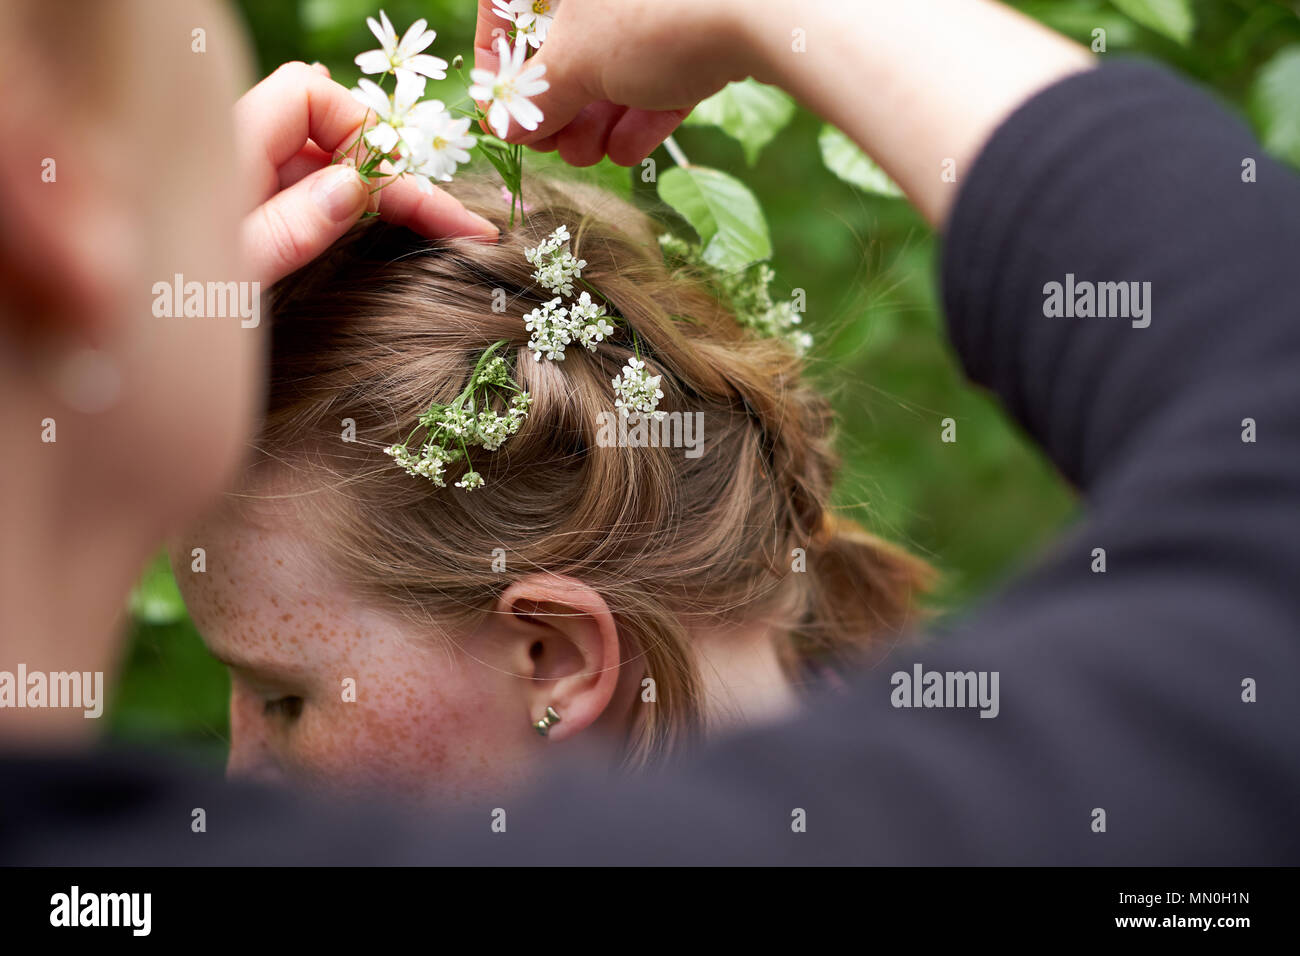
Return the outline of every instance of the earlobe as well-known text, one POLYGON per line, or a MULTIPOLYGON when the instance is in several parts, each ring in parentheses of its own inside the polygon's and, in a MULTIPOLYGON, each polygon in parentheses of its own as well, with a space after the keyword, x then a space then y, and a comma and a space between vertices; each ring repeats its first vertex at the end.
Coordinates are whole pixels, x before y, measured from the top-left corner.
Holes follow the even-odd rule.
POLYGON ((553 707, 548 705, 545 716, 534 724, 536 731, 543 737, 548 736, 550 727, 560 722, 561 718, 557 711, 553 707))
POLYGON ((549 574, 535 574, 516 581, 500 596, 497 611, 509 614, 516 629, 519 651, 513 656, 528 662, 520 677, 528 682, 524 695, 527 706, 526 721, 534 732, 554 743, 568 739, 596 725, 613 730, 620 724, 620 708, 616 699, 620 672, 620 649, 615 620, 603 598, 596 591, 575 579, 549 574))

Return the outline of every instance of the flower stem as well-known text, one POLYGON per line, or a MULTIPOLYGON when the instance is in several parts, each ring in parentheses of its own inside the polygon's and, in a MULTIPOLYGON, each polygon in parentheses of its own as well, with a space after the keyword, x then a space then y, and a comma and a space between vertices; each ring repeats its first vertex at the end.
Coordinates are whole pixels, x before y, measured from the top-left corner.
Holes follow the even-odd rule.
POLYGON ((691 163, 671 135, 664 140, 663 145, 670 156, 677 165, 681 167, 689 167, 691 163))

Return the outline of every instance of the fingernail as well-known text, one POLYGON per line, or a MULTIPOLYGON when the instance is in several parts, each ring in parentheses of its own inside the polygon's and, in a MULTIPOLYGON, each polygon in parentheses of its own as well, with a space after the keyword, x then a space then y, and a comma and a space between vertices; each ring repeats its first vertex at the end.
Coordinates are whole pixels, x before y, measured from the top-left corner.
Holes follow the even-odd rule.
POLYGON ((363 185, 356 171, 348 167, 340 167, 319 178, 313 187, 313 197, 330 218, 337 223, 353 217, 360 212, 366 201, 367 195, 363 185))

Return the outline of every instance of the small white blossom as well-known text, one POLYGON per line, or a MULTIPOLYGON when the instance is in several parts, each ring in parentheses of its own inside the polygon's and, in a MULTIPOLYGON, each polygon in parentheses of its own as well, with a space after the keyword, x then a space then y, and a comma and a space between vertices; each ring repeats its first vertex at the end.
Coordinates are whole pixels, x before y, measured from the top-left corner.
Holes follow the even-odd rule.
POLYGON ((495 451, 510 436, 508 416, 499 416, 491 410, 485 410, 479 414, 475 427, 476 436, 483 448, 489 451, 495 451))
POLYGON ((524 391, 512 397, 508 417, 508 428, 511 435, 517 433, 530 411, 533 399, 529 392, 524 391))
POLYGON ((381 74, 394 73, 400 79, 403 74, 421 75, 436 79, 445 79, 447 62, 439 58, 422 52, 436 39, 436 31, 426 29, 427 21, 423 19, 417 21, 410 27, 399 41, 395 30, 385 13, 380 11, 381 22, 376 22, 374 18, 367 18, 367 24, 381 45, 380 49, 367 51, 357 56, 355 62, 362 72, 368 74, 381 74))
POLYGON ((532 47, 538 48, 545 39, 562 0, 493 0, 496 15, 513 23, 516 29, 532 47))
POLYGON ((463 437, 472 431, 475 421, 475 414, 471 403, 466 407, 458 407, 453 406, 446 409, 442 417, 441 426, 457 437, 463 437))
POLYGON ((565 246, 571 239, 566 225, 560 225, 536 247, 526 248, 524 252, 526 260, 536 267, 541 265, 545 260, 565 246))
POLYGON ((577 301, 571 304, 569 311, 570 321, 575 333, 575 337, 585 347, 594 352, 598 343, 605 337, 613 332, 613 327, 602 317, 606 314, 604 306, 593 301, 589 292, 583 291, 577 301))
POLYGON ((420 106, 430 106, 428 112, 420 117, 409 158, 410 171, 417 175, 417 181, 427 192, 429 180, 450 181, 458 166, 470 161, 468 150, 474 146, 475 138, 467 132, 472 121, 467 117, 454 118, 440 101, 434 100, 420 106))
POLYGON ((561 306, 562 298, 556 297, 539 308, 535 308, 524 316, 526 330, 533 333, 527 347, 533 351, 535 361, 540 361, 543 356, 551 361, 563 361, 565 348, 574 338, 568 315, 568 311, 561 306))
POLYGON ((485 482, 481 475, 475 471, 467 471, 459 481, 455 482, 456 487, 469 491, 483 486, 485 482))
POLYGON ((541 285, 549 290, 568 297, 573 294, 573 281, 581 276, 582 270, 587 264, 585 260, 578 259, 565 249, 551 255, 533 274, 533 278, 541 285))
POLYGON ((657 410, 658 401, 663 398, 663 393, 659 386, 662 376, 649 376, 646 371, 644 362, 632 356, 622 370, 622 374, 611 381, 616 396, 615 407, 627 414, 642 414, 660 420, 664 418, 666 413, 657 410))
POLYGON ((488 123, 497 136, 503 139, 508 135, 511 117, 525 129, 535 131, 543 118, 542 111, 529 100, 548 89, 550 84, 541 78, 546 70, 545 65, 524 66, 528 45, 523 39, 517 42, 512 52, 506 40, 502 38, 497 41, 499 60, 497 73, 477 68, 471 71, 472 84, 468 92, 472 99, 491 102, 487 112, 488 123))
POLYGON ((426 79, 413 73, 404 73, 398 76, 395 93, 390 97, 373 81, 363 78, 358 81, 358 87, 352 90, 353 97, 377 115, 379 123, 365 134, 365 142, 383 154, 391 153, 408 134, 407 125, 409 121, 414 128, 415 135, 408 140, 408 150, 412 139, 418 143, 419 123, 428 121, 433 113, 441 111, 442 105, 439 101, 418 102, 425 92, 426 79))

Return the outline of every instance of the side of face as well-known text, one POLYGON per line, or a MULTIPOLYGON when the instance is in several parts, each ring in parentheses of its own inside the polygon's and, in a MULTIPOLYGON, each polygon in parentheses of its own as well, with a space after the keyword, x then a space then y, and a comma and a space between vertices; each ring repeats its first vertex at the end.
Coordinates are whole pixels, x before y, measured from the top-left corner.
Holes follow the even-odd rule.
POLYGON ((212 653, 228 664, 231 680, 231 726, 230 773, 345 792, 375 791, 408 799, 461 803, 512 792, 533 774, 545 744, 530 727, 529 690, 506 641, 495 641, 490 628, 476 635, 434 635, 412 623, 362 606, 313 556, 314 544, 283 519, 248 521, 243 508, 226 505, 189 530, 174 550, 173 567, 192 617, 212 653), (207 571, 191 572, 190 547, 206 550, 207 571))

